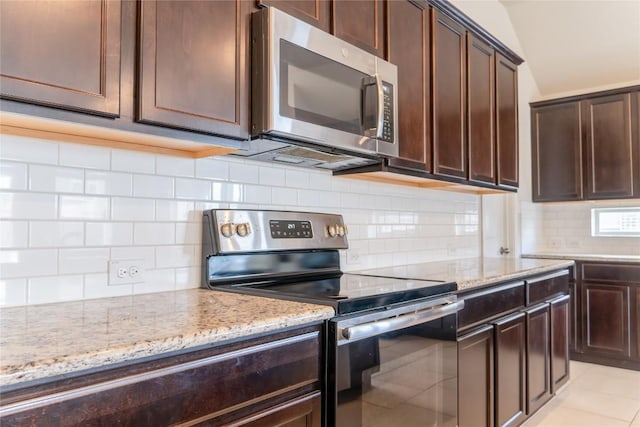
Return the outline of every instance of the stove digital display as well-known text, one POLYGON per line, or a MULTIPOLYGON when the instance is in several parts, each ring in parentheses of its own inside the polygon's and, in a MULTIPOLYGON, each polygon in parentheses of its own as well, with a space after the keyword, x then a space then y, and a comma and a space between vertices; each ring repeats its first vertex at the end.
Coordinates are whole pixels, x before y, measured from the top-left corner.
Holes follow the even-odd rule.
POLYGON ((280 220, 270 220, 269 223, 270 227, 271 237, 275 239, 282 238, 312 238, 313 234, 310 221, 280 220))

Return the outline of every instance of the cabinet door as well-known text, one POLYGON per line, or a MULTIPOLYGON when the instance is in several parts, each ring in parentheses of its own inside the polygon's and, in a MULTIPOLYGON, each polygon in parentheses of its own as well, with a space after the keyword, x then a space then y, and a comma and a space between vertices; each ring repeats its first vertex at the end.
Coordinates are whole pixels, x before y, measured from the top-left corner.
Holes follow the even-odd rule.
POLYGON ((570 369, 569 358, 569 305, 571 300, 569 295, 565 295, 554 299, 550 303, 550 311, 551 377, 551 393, 555 394, 559 387, 568 382, 570 369))
POLYGON ((339 0, 332 2, 333 34, 338 37, 378 56, 383 57, 385 53, 384 38, 384 9, 382 0, 339 0))
POLYGON ((493 427, 494 397, 494 348, 493 325, 486 325, 466 334, 458 339, 458 426, 463 427, 479 427, 484 426, 493 427))
POLYGON ((630 358, 629 330, 630 322, 629 301, 630 287, 626 285, 605 284, 585 281, 582 285, 582 322, 583 348, 585 354, 608 356, 619 358, 630 358))
POLYGON ((293 16, 319 28, 327 32, 330 32, 330 4, 329 0, 257 0, 258 6, 272 6, 277 8, 288 14, 293 16))
POLYGON ((593 199, 630 198, 640 194, 638 188, 638 142, 632 136, 631 113, 631 93, 599 97, 582 101, 582 117, 586 158, 586 175, 585 198, 593 199))
POLYGON ((496 129, 497 151, 497 164, 498 168, 497 175, 498 185, 511 188, 518 187, 519 180, 518 153, 518 105, 517 66, 499 53, 496 53, 496 129))
POLYGON ((462 178, 467 178, 467 154, 465 133, 466 61, 466 41, 465 30, 461 25, 434 9, 432 27, 433 61, 432 65, 433 109, 433 173, 440 175, 462 178))
POLYGON ((539 408, 551 398, 551 394, 550 349, 550 311, 548 303, 544 303, 531 308, 526 311, 526 320, 527 344, 526 348, 527 360, 527 414, 530 415, 537 411, 539 408))
POLYGON ((526 418, 526 325, 524 313, 517 313, 495 322, 495 367, 496 371, 495 380, 495 420, 497 426, 507 426, 518 425, 526 418))
POLYGON ((399 158, 390 160, 390 165, 420 170, 431 171, 431 142, 430 87, 429 81, 430 71, 430 8, 425 4, 417 4, 407 0, 387 2, 388 29, 387 34, 388 60, 398 66, 398 108, 399 158))
POLYGON ((249 74, 247 66, 248 56, 248 36, 251 2, 236 0, 204 1, 145 1, 141 3, 138 117, 139 121, 239 138, 248 138, 248 100, 249 74))
POLYGON ((495 110, 494 93, 495 70, 494 51, 490 46, 482 42, 472 35, 468 33, 467 44, 467 80, 468 96, 467 100, 468 120, 469 178, 472 181, 477 181, 495 184, 497 168, 495 163, 496 157, 496 143, 494 131, 495 110))
POLYGON ((91 112, 108 116, 118 116, 120 108, 120 46, 121 6, 120 1, 0 1, 0 53, 0 89, 2 97, 67 109, 91 112))
POLYGON ((314 393, 314 394, 285 403, 226 425, 231 426, 258 427, 270 426, 285 427, 321 427, 321 400, 320 393, 314 393))
POLYGON ((532 131, 532 195, 533 201, 558 201, 581 200, 583 196, 582 189, 582 148, 580 130, 580 102, 570 102, 562 104, 533 108, 531 113, 532 131))

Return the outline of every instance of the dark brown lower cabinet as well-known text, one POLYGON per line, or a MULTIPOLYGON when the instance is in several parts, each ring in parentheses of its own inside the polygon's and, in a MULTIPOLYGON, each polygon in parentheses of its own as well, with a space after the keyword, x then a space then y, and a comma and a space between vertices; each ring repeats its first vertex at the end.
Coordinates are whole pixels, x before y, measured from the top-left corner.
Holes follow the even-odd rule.
POLYGON ((512 426, 519 425, 526 417, 526 319, 524 313, 519 312, 494 322, 495 332, 495 420, 497 426, 512 426))
POLYGON ((171 356, 38 384, 12 389, 3 386, 0 425, 50 425, 65 426, 110 425, 128 426, 189 424, 208 425, 293 426, 318 427, 321 423, 321 341, 320 326, 311 326, 231 344, 171 356))
POLYGON ((563 385, 568 381, 570 373, 569 356, 569 350, 570 332, 569 323, 570 303, 571 299, 570 295, 563 295, 550 301, 550 348, 551 360, 550 364, 551 374, 551 393, 554 394, 563 385))
POLYGON ((458 374, 459 378, 458 387, 458 427, 494 426, 494 406, 493 402, 494 392, 494 325, 484 325, 458 338, 458 374))
POLYGON ((527 376, 527 414, 532 414, 551 398, 550 344, 550 309, 548 303, 542 303, 526 310, 526 323, 527 341, 526 352, 527 360, 526 364, 527 376))

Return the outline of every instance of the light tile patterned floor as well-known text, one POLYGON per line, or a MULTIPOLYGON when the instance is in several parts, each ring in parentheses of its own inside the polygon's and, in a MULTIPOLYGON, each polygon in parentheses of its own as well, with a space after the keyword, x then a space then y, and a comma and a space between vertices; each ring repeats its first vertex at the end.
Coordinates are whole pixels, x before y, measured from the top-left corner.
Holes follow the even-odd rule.
POLYGON ((560 390, 554 399, 544 407, 522 426, 527 427, 640 427, 640 372, 572 361, 571 366, 571 378, 567 386, 560 390))

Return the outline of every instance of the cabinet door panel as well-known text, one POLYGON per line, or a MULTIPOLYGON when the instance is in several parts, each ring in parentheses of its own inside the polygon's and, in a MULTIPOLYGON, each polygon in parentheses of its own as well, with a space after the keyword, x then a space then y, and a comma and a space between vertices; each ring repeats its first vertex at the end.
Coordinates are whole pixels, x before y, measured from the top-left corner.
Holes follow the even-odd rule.
POLYGON ((527 310, 526 315, 527 329, 527 414, 530 415, 536 411, 551 398, 550 371, 550 340, 549 336, 550 330, 550 318, 549 305, 545 303, 536 307, 527 310))
POLYGON ((332 2, 333 34, 338 37, 378 56, 383 57, 385 53, 384 38, 384 10, 382 0, 340 0, 332 2))
POLYGON ((497 52, 496 57, 496 124, 498 180, 498 186, 517 187, 519 182, 518 151, 518 111, 517 104, 518 96, 517 73, 517 66, 497 52))
POLYGON ((495 322, 495 356, 496 360, 495 391, 495 420, 497 426, 519 425, 525 418, 526 404, 526 326, 524 313, 523 312, 495 322))
POLYGON ((620 94, 591 99, 582 101, 582 117, 585 145, 587 181, 586 179, 585 198, 592 199, 628 198, 634 196, 637 179, 634 173, 638 175, 638 144, 632 137, 631 112, 631 94, 620 94))
POLYGON ((465 29, 460 25, 439 12, 434 10, 432 23, 433 69, 432 73, 433 85, 433 158, 435 174, 463 178, 467 178, 467 154, 465 132, 465 106, 466 88, 465 79, 466 67, 465 62, 466 42, 465 29))
POLYGON ((458 412, 458 426, 463 427, 479 427, 484 426, 493 427, 494 393, 494 349, 493 326, 488 325, 477 329, 463 336, 458 339, 458 412))
POLYGON ((426 4, 419 6, 407 0, 387 2, 388 29, 387 34, 388 60, 398 66, 398 109, 399 159, 391 159, 390 163, 395 166, 431 171, 431 143, 430 90, 429 80, 430 72, 430 24, 429 9, 426 4))
POLYGON ((141 121, 240 138, 248 137, 248 106, 247 37, 250 2, 231 0, 225 1, 221 0, 216 2, 196 1, 146 1, 141 3, 141 46, 139 70, 140 88, 138 119, 141 121))
POLYGON ((583 348, 585 353, 605 355, 626 358, 630 357, 629 326, 630 322, 629 303, 629 286, 604 284, 589 282, 582 282, 582 289, 583 348))
POLYGON ((278 8, 284 12, 315 26, 327 32, 330 32, 330 4, 329 0, 258 0, 258 6, 272 6, 278 8))
POLYGON ((576 200, 582 199, 582 150, 580 130, 580 102, 571 102, 562 104, 536 108, 532 109, 532 193, 533 201, 553 201, 576 200))
POLYGON ((569 312, 570 296, 566 295, 555 299, 550 302, 550 322, 551 330, 550 334, 551 344, 551 393, 555 394, 559 387, 560 387, 568 381, 570 372, 569 355, 569 312))
POLYGON ((0 1, 0 49, 2 56, 0 63, 0 89, 2 97, 68 109, 92 112, 102 115, 115 116, 119 114, 121 3, 117 1, 0 1))
POLYGON ((468 33, 467 46, 467 79, 468 97, 467 101, 468 117, 469 179, 473 181, 479 181, 495 184, 496 180, 495 148, 496 144, 494 130, 495 111, 494 94, 495 68, 494 51, 491 47, 472 36, 468 33))

